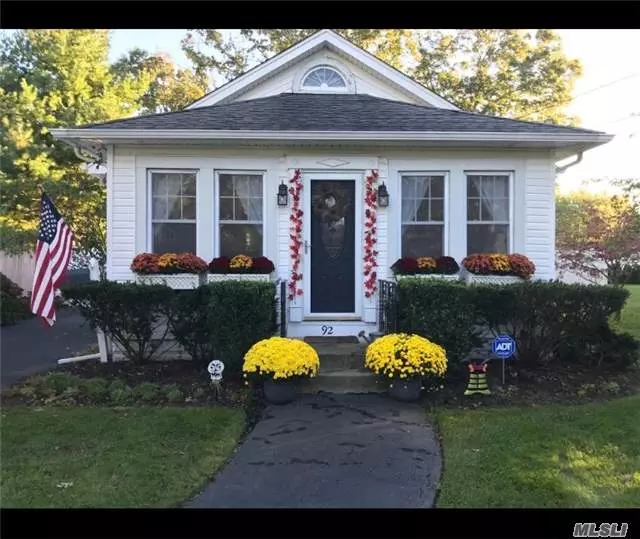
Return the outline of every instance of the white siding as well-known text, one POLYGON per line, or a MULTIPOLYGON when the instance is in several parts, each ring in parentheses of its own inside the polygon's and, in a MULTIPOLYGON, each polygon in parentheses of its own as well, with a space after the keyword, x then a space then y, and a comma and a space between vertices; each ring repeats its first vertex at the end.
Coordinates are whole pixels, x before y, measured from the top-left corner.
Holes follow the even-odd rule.
POLYGON ((525 220, 526 224, 525 237, 525 254, 530 257, 536 265, 536 276, 540 279, 552 279, 556 278, 555 259, 555 169, 553 161, 549 157, 530 158, 525 161, 526 179, 526 187, 525 220))
POLYGON ((261 81, 260 85, 250 89, 236 97, 233 101, 241 101, 266 97, 286 93, 297 92, 300 78, 314 65, 326 64, 334 66, 347 75, 353 88, 353 93, 364 94, 415 104, 425 105, 425 103, 401 90, 390 82, 377 77, 354 62, 325 48, 309 56, 300 60, 266 80, 261 81))

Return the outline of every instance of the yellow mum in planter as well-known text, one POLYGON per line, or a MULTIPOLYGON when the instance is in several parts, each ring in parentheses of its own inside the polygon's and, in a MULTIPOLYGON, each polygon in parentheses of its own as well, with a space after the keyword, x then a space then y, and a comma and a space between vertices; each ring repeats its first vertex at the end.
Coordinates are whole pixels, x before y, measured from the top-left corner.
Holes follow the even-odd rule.
POLYGON ((304 341, 279 337, 272 337, 260 341, 253 345, 244 358, 243 371, 245 377, 256 375, 260 377, 270 378, 275 380, 306 376, 312 377, 317 374, 319 367, 319 358, 316 350, 304 341))
POLYGON ((377 339, 367 347, 365 361, 365 366, 377 374, 390 378, 405 378, 433 376, 442 377, 447 371, 447 361, 445 349, 423 337, 403 333, 387 335, 377 339))
POLYGON ((232 258, 229 263, 229 267, 232 269, 251 269, 253 262, 252 258, 246 255, 242 255, 237 255, 232 258))

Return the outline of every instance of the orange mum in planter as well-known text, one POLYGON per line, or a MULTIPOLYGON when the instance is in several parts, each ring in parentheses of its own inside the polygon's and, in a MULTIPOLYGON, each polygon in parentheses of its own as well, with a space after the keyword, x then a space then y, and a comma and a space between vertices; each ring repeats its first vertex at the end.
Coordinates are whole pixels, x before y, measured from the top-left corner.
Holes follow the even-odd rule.
POLYGON ((161 255, 153 253, 141 253, 135 257, 131 265, 131 269, 134 273, 141 274, 154 274, 201 273, 207 269, 207 265, 205 261, 199 257, 190 253, 165 253, 161 255))
POLYGON ((491 260, 488 255, 484 254, 472 254, 463 259, 462 264, 470 273, 482 275, 488 275, 492 273, 492 269, 491 260))
POLYGON ((512 273, 522 278, 527 279, 531 277, 535 272, 535 265, 529 258, 524 255, 514 253, 509 255, 508 254, 509 261, 511 268, 512 273))
POLYGON ((134 258, 130 267, 133 272, 137 274, 155 274, 159 272, 158 261, 160 255, 153 253, 141 253, 134 258))

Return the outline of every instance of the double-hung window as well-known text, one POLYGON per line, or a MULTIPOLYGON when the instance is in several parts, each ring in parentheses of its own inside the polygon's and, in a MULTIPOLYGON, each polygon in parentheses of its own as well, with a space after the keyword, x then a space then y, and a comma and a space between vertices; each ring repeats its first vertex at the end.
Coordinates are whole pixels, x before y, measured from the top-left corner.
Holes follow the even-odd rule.
POLYGON ((150 237, 151 251, 155 253, 184 252, 196 253, 196 195, 197 189, 196 180, 197 176, 195 171, 150 171, 151 209, 151 232, 150 237))
POLYGON ((263 256, 263 173, 224 173, 220 172, 218 176, 218 256, 232 257, 239 254, 243 254, 254 257, 263 256))
POLYGON ((413 173, 411 174, 403 174, 401 178, 401 195, 402 227, 401 256, 415 258, 425 256, 438 257, 444 255, 445 213, 445 173, 413 173))
POLYGON ((467 173, 467 254, 480 253, 509 253, 510 249, 511 227, 510 207, 511 187, 511 173, 467 173))

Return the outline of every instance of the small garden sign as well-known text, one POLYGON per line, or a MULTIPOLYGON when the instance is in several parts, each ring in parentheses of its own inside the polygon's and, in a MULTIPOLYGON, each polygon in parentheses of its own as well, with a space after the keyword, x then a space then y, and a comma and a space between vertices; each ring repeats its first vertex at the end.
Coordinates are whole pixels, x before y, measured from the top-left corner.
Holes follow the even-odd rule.
MULTIPOLYGON (((514 339, 507 335, 500 335, 495 338, 492 343, 492 353, 498 358, 504 360, 510 359, 514 355, 516 348, 516 344, 514 339)), ((503 361, 502 368, 502 385, 505 385, 505 366, 503 361)))

